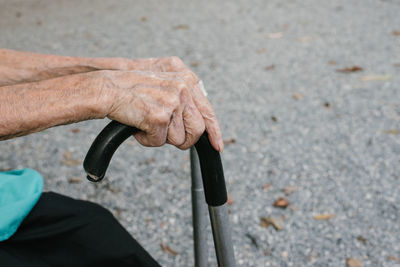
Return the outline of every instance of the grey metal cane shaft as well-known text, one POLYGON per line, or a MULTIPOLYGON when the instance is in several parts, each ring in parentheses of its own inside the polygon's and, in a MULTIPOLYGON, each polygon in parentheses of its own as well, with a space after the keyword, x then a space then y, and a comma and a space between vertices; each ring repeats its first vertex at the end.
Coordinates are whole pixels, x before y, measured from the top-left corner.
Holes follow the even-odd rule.
POLYGON ((231 239, 230 227, 229 222, 227 204, 223 204, 225 205, 214 207, 209 205, 209 211, 212 229, 217 258, 218 264, 219 267, 236 267, 235 262, 233 246, 231 239))
POLYGON ((207 214, 207 205, 205 199, 200 167, 197 153, 193 147, 190 150, 191 171, 192 187, 192 211, 193 225, 194 247, 195 263, 195 267, 208 267, 208 257, 207 234, 207 227, 208 223, 207 214))

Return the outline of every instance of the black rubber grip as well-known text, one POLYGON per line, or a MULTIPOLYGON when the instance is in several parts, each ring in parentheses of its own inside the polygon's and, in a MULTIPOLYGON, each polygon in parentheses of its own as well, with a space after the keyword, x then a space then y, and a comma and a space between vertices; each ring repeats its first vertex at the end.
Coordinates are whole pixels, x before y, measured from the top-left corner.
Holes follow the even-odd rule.
MULTIPOLYGON (((85 158, 83 165, 87 175, 87 177, 90 181, 97 182, 103 179, 113 155, 117 149, 124 141, 135 133, 140 131, 136 128, 128 126, 115 121, 112 121, 104 128, 96 138, 90 148, 85 158)), ((219 206, 225 204, 227 201, 227 193, 220 154, 211 146, 206 131, 200 138, 195 147, 199 157, 202 176, 206 200, 207 204, 211 206, 219 206)))
POLYGON ((100 133, 96 138, 92 144, 87 154, 83 163, 84 169, 86 171, 88 180, 93 182, 97 182, 101 181, 104 177, 112 157, 114 153, 121 144, 128 138, 139 131, 137 128, 128 126, 120 123, 116 121, 111 121, 100 133))

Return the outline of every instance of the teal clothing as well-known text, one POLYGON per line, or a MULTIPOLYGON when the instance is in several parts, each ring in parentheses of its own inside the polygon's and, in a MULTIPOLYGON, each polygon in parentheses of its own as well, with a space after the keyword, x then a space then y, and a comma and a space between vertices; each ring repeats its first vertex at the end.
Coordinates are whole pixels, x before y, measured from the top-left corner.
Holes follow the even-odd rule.
POLYGON ((43 180, 40 174, 36 171, 32 169, 22 169, 20 170, 15 170, 4 172, 0 172, 0 241, 6 240, 14 234, 23 220, 29 213, 39 199, 43 189, 43 180))

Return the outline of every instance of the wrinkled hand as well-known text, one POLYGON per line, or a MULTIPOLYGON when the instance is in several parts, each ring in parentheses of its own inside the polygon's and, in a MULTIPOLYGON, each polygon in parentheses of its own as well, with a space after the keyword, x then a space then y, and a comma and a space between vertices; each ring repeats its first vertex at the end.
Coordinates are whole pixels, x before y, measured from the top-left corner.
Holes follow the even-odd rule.
MULTIPOLYGON (((215 115, 210 103, 204 95, 198 85, 199 80, 195 74, 184 67, 180 69, 176 68, 177 72, 168 72, 168 70, 174 70, 175 65, 163 70, 159 69, 148 71, 101 71, 95 72, 95 79, 103 81, 103 95, 111 95, 109 109, 107 117, 125 124, 137 127, 143 131, 134 135, 138 142, 145 146, 160 146, 166 143, 174 145, 181 149, 186 149, 194 145, 206 128, 211 143, 216 150, 222 151, 223 145, 220 129, 215 115)), ((156 68, 158 64, 150 64, 152 68, 156 68)), ((162 65, 164 69, 167 64, 162 65)))

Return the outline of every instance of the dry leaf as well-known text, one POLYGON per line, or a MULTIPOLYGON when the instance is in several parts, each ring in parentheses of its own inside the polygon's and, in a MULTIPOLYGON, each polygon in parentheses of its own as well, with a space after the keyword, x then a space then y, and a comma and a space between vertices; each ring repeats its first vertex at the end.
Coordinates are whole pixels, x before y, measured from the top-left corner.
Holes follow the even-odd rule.
POLYGON ((314 216, 314 220, 327 220, 332 218, 335 217, 335 214, 318 214, 314 216))
POLYGON ((289 186, 282 189, 282 191, 286 194, 284 195, 289 195, 296 191, 297 187, 296 189, 296 186, 289 186))
POLYGON ((270 70, 274 70, 275 69, 275 65, 273 63, 272 65, 265 67, 265 70, 269 71, 270 70))
POLYGON ((67 166, 74 166, 79 165, 83 162, 80 160, 76 159, 72 157, 72 152, 68 151, 63 154, 63 156, 62 163, 67 166))
POLYGON ((346 261, 346 266, 349 267, 362 267, 362 263, 359 259, 353 258, 347 258, 346 261))
POLYGON ((228 205, 232 205, 234 202, 231 197, 229 193, 227 196, 227 203, 228 205))
POLYGON ((332 60, 328 62, 330 63, 328 64, 332 65, 336 65, 336 61, 332 60))
POLYGON ((176 30, 188 30, 189 28, 189 26, 184 24, 180 24, 182 25, 178 25, 173 28, 176 30))
POLYGON ((386 258, 389 260, 394 261, 399 261, 400 263, 400 257, 396 257, 394 256, 390 255, 386 258))
POLYGON ((261 226, 267 228, 271 225, 275 228, 275 230, 279 231, 283 230, 283 228, 279 222, 278 221, 278 220, 272 217, 262 217, 261 220, 261 226))
POLYGON ((275 116, 271 116, 271 120, 274 122, 277 122, 277 118, 275 116))
POLYGON ((366 81, 364 82, 373 81, 386 81, 391 79, 394 77, 391 75, 371 75, 369 76, 364 76, 359 79, 362 81, 366 81))
POLYGON ((258 54, 263 54, 268 50, 266 48, 262 48, 260 49, 259 49, 255 52, 258 54))
POLYGON ((330 108, 330 103, 329 102, 325 102, 324 105, 325 108, 330 108))
POLYGON ((81 183, 82 181, 81 177, 72 177, 68 179, 68 182, 71 184, 81 183))
POLYGON ((198 67, 199 63, 198 61, 193 61, 189 64, 193 67, 198 67))
POLYGON ((337 69, 337 72, 348 73, 361 71, 364 69, 358 66, 351 66, 353 67, 349 67, 341 69, 337 69))
POLYGON ((155 162, 156 161, 155 158, 151 158, 153 157, 149 158, 142 162, 142 164, 148 165, 155 162))
POLYGON ((302 43, 306 43, 312 40, 314 38, 311 36, 302 36, 304 37, 300 37, 298 40, 302 43))
POLYGON ((287 208, 290 204, 288 200, 286 198, 282 197, 281 197, 275 201, 273 205, 275 207, 283 208, 283 209, 287 208))
POLYGON ((291 96, 296 100, 300 100, 304 98, 302 94, 298 93, 296 93, 291 96))
POLYGON ((395 36, 400 36, 400 31, 394 30, 393 32, 392 30, 392 35, 395 36))
POLYGON ((142 15, 141 20, 142 22, 146 22, 148 20, 147 17, 143 16, 142 15))
POLYGON ((365 245, 367 240, 365 240, 367 239, 362 236, 358 236, 357 239, 359 241, 365 245))
POLYGON ((248 237, 253 245, 257 248, 258 248, 258 245, 256 237, 252 236, 252 235, 248 233, 247 232, 246 237, 248 237))
POLYGON ((278 32, 274 33, 268 33, 267 36, 272 39, 276 39, 284 37, 283 36, 283 32, 278 32))
POLYGON ((163 252, 168 253, 173 256, 175 256, 179 253, 167 245, 163 243, 160 243, 161 248, 163 252))
POLYGON ((79 133, 80 131, 80 129, 76 128, 71 129, 71 132, 74 133, 79 133))
POLYGON ((393 129, 389 130, 385 130, 384 133, 387 134, 396 135, 400 134, 400 130, 396 129, 393 129))
POLYGON ((222 142, 226 145, 228 145, 236 143, 236 139, 234 138, 230 138, 225 140, 222 142))
POLYGON ((264 190, 269 189, 271 186, 272 185, 268 183, 266 184, 265 184, 262 186, 264 190))

